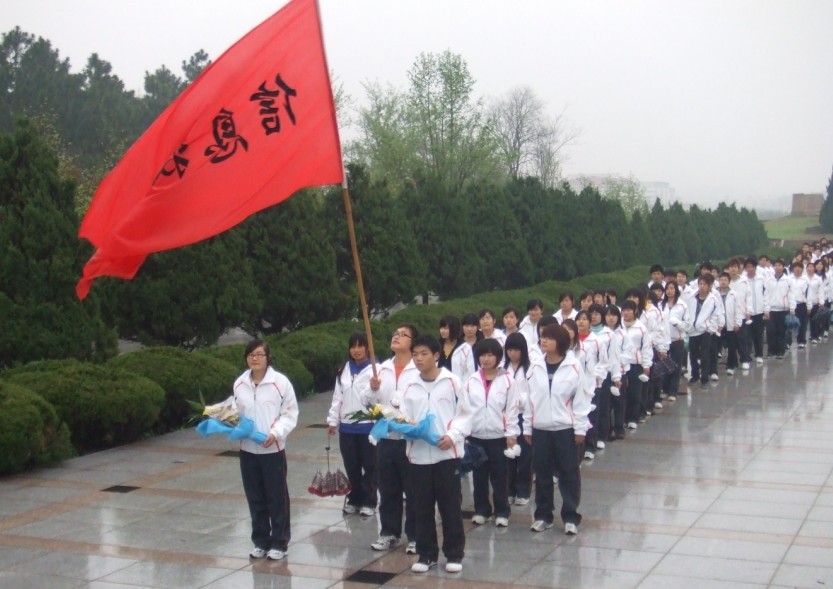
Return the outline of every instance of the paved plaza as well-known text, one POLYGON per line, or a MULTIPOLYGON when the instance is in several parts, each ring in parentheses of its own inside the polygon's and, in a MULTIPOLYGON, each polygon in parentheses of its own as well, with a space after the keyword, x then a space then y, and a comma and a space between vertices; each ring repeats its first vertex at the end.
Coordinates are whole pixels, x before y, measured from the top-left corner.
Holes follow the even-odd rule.
MULTIPOLYGON (((724 375, 706 391, 697 387, 666 407, 623 441, 614 442, 583 467, 582 523, 578 537, 563 536, 559 525, 542 533, 529 532, 534 505, 513 508, 508 529, 466 523, 466 554, 463 573, 448 574, 441 567, 421 576, 410 571, 414 556, 406 556, 402 547, 387 554, 369 549, 378 532, 378 517, 343 516, 341 498, 317 498, 306 490, 316 470, 326 468, 324 421, 331 395, 325 394, 302 400, 300 423, 288 442, 289 483, 292 500, 292 538, 287 559, 276 563, 248 560, 250 523, 240 477, 235 443, 218 438, 202 439, 191 429, 67 461, 62 465, 0 480, 0 588, 5 589, 231 589, 417 587, 424 588, 585 587, 595 589, 833 587, 833 378, 828 369, 833 343, 826 342, 729 378, 724 375)), ((464 480, 464 510, 472 507, 470 485, 464 480)), ((332 467, 342 466, 336 443, 332 467)))

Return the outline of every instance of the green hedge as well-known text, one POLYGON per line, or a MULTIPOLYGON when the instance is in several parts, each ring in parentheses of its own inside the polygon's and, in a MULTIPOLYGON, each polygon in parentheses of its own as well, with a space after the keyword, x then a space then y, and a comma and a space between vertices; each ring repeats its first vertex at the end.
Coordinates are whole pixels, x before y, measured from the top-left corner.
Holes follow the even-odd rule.
MULTIPOLYGON (((313 376, 300 360, 294 358, 280 350, 273 350, 271 363, 274 368, 287 376, 292 384, 298 397, 313 392, 313 376)), ((244 358, 245 345, 241 344, 236 345, 216 346, 200 350, 204 353, 223 360, 233 365, 237 370, 237 376, 248 368, 244 358)))
POLYGON ((0 475, 14 474, 31 467, 46 465, 66 459, 73 455, 73 450, 70 440, 70 434, 66 424, 60 421, 53 406, 40 396, 25 388, 6 382, 0 381, 0 414, 4 415, 0 423, 0 475))
MULTIPOLYGON (((402 323, 412 323, 422 333, 437 335, 440 317, 451 314, 459 317, 468 312, 477 312, 486 307, 492 308, 499 317, 504 307, 513 306, 524 316, 527 301, 532 298, 543 299, 546 313, 553 313, 558 307, 558 298, 563 291, 571 290, 576 297, 585 289, 615 288, 621 297, 628 288, 646 283, 649 275, 648 266, 640 266, 621 271, 591 275, 568 282, 550 281, 530 288, 507 291, 493 291, 462 299, 458 299, 431 305, 417 305, 411 306, 382 321, 373 321, 371 325, 376 355, 382 359, 390 356, 390 337, 396 326, 402 323)), ((347 344, 351 332, 365 328, 362 323, 354 321, 342 321, 321 324, 295 332, 267 337, 275 357, 281 354, 301 362, 312 376, 314 389, 319 392, 331 390, 336 372, 346 360, 347 344)), ((239 355, 242 359, 242 351, 211 353, 239 355)), ((276 361, 276 366, 281 367, 281 361, 276 361)))
POLYGON ((157 383, 165 391, 165 400, 156 429, 161 433, 182 427, 193 412, 186 400, 199 401, 200 390, 207 404, 221 401, 231 395, 234 381, 241 371, 231 364, 212 355, 201 352, 190 352, 174 347, 149 347, 122 355, 109 360, 106 366, 143 376, 157 383))
POLYGON ((163 389, 152 381, 128 372, 114 369, 110 367, 76 362, 47 361, 31 363, 3 374, 4 379, 13 384, 27 388, 40 395, 55 407, 59 418, 68 425, 72 443, 78 453, 82 454, 135 441, 148 433, 157 421, 165 396, 163 389))

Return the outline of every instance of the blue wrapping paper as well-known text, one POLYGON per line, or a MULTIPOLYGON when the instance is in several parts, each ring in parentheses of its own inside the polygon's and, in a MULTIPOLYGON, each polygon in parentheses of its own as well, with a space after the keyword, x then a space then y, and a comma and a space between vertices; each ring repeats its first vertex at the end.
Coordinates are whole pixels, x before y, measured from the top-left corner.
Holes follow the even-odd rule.
POLYGON ((196 430, 201 436, 206 437, 209 435, 224 434, 228 436, 229 440, 239 440, 248 439, 258 444, 263 444, 266 440, 268 436, 266 434, 254 430, 254 421, 246 417, 241 417, 239 424, 236 426, 231 426, 213 418, 208 418, 197 425, 196 430))
POLYGON ((434 431, 433 424, 435 417, 433 414, 429 414, 418 423, 414 424, 381 418, 377 420, 370 432, 369 436, 374 440, 380 440, 386 438, 389 432, 396 432, 401 434, 409 441, 423 440, 432 445, 437 446, 441 437, 434 431))

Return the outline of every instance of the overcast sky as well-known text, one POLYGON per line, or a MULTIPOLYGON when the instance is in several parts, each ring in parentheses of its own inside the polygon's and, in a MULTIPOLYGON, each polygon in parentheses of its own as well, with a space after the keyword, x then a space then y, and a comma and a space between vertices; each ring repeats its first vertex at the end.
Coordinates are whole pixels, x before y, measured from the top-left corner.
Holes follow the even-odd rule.
MULTIPOLYGON (((405 88, 407 71, 419 52, 451 50, 464 56, 477 82, 476 93, 486 98, 501 96, 516 85, 528 85, 546 102, 553 118, 563 111, 571 124, 582 131, 580 138, 570 149, 566 175, 611 173, 670 183, 680 201, 713 205, 722 200, 755 207, 784 206, 784 197, 796 192, 823 192, 833 168, 833 0, 824 0, 456 0, 319 0, 329 64, 356 102, 363 102, 362 82, 376 80, 405 88)), ((235 0, 227 3, 214 0, 4 0, 0 28, 5 33, 18 24, 24 31, 46 37, 79 72, 93 51, 109 62, 128 88, 141 92, 144 73, 164 64, 179 74, 181 61, 202 48, 214 59, 235 41, 286 3, 282 0, 235 0)))

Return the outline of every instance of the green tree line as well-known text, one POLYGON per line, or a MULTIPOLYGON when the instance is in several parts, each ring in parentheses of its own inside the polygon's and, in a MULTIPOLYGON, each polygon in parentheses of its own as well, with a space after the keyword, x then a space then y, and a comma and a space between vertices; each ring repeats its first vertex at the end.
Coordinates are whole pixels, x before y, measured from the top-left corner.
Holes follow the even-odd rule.
MULTIPOLYGON (((0 367, 43 358, 73 357, 85 360, 113 355, 115 335, 145 343, 197 347, 211 344, 228 328, 240 326, 257 333, 277 333, 327 321, 360 316, 340 188, 310 189, 251 218, 226 233, 191 246, 150 256, 133 281, 100 279, 83 305, 74 298, 73 286, 91 249, 76 238, 79 220, 98 181, 144 129, 210 61, 201 50, 182 63, 182 78, 164 67, 146 75, 143 96, 127 91, 108 63, 95 54, 78 74, 48 41, 16 29, 4 34, 0 48, 0 201, 0 313, 5 325, 0 336, 0 367)), ((635 210, 589 186, 578 192, 556 178, 566 135, 537 108, 535 117, 512 120, 530 91, 513 91, 493 105, 474 95, 474 79, 462 57, 449 52, 417 56, 405 90, 368 85, 366 102, 357 109, 360 135, 346 146, 348 178, 369 305, 376 312, 429 291, 447 299, 486 291, 522 288, 536 283, 658 262, 672 265, 749 253, 766 243, 765 231, 754 212, 728 203, 713 209, 659 203, 635 210)))

